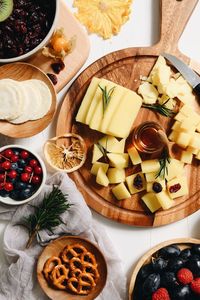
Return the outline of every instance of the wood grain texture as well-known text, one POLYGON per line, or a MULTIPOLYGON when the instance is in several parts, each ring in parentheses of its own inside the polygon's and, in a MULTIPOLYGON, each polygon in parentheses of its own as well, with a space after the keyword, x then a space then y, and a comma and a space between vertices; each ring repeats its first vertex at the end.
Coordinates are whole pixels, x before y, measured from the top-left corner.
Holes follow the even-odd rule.
POLYGON ((43 290, 50 299, 55 300, 82 300, 83 298, 86 300, 92 300, 96 298, 100 293, 103 289, 106 283, 107 277, 107 267, 105 259, 103 255, 99 249, 93 244, 89 241, 85 239, 78 237, 69 236, 65 236, 49 243, 46 247, 42 252, 38 259, 37 268, 37 277, 40 285, 43 290), (44 262, 52 256, 59 256, 60 252, 68 245, 76 244, 74 243, 78 243, 84 246, 90 252, 95 255, 96 260, 98 265, 98 269, 100 277, 94 290, 90 294, 85 296, 79 295, 74 295, 66 291, 57 290, 51 287, 47 282, 44 277, 43 272, 44 262))
MULTIPOLYGON (((100 139, 102 135, 86 126, 75 122, 75 117, 88 86, 93 76, 103 77, 135 91, 138 87, 140 83, 140 75, 148 76, 160 52, 166 51, 171 52, 183 59, 186 63, 190 64, 190 59, 180 54, 177 46, 178 40, 194 8, 198 1, 194 0, 174 1, 176 0, 163 0, 161 3, 162 18, 161 29, 162 36, 158 44, 148 48, 130 48, 114 52, 103 57, 87 68, 77 79, 73 84, 67 94, 62 106, 58 120, 57 127, 57 135, 61 135, 68 132, 74 132, 80 134, 84 139, 88 148, 88 157, 84 166, 78 171, 70 175, 84 196, 86 201, 89 206, 104 216, 119 222, 137 226, 159 226, 180 220, 196 211, 200 208, 200 185, 198 173, 200 169, 199 162, 195 161, 192 166, 187 166, 188 178, 188 182, 190 189, 189 197, 182 197, 175 200, 174 205, 171 209, 164 211, 159 211, 154 214, 150 213, 140 200, 142 194, 132 196, 132 198, 121 201, 117 201, 111 193, 111 185, 107 188, 103 188, 96 184, 94 176, 90 175, 91 163, 91 151, 92 145, 100 139), (170 24, 177 24, 178 26, 172 25, 170 24)), ((133 126, 134 127, 147 120, 158 122, 165 128, 168 134, 174 121, 157 115, 142 108, 133 126)), ((137 171, 137 167, 133 167, 126 173, 137 171)))
POLYGON ((186 248, 190 248, 193 244, 200 244, 200 240, 191 238, 178 238, 180 239, 176 239, 168 241, 163 242, 158 245, 154 247, 150 250, 143 256, 141 258, 136 265, 133 270, 133 272, 130 280, 129 289, 129 300, 139 300, 132 295, 134 290, 135 283, 136 281, 137 275, 142 266, 150 262, 151 259, 154 254, 162 248, 167 246, 175 244, 179 246, 181 250, 186 248))
MULTIPOLYGON (((90 46, 88 37, 85 31, 80 24, 68 9, 66 3, 68 2, 65 0, 58 0, 60 3, 60 14, 57 26, 57 28, 63 27, 65 31, 66 36, 68 39, 75 38, 75 46, 72 52, 67 56, 66 56, 64 61, 66 68, 58 75, 56 75, 58 79, 58 83, 55 87, 57 92, 58 92, 71 80, 84 64, 89 54, 90 46)), ((51 63, 55 61, 54 60, 44 57, 40 51, 35 55, 28 60, 28 63, 32 64, 40 68, 46 73, 54 73, 51 67, 51 63)))
POLYGON ((6 121, 0 121, 0 133, 7 136, 15 138, 22 138, 29 137, 35 135, 45 129, 49 125, 53 118, 56 111, 57 102, 57 98, 55 90, 51 82, 47 76, 39 69, 29 64, 25 63, 14 63, 6 65, 0 67, 0 80, 5 78, 9 78, 14 80, 21 81, 32 79, 37 79, 43 81, 48 87, 51 93, 52 97, 52 103, 50 109, 46 115, 42 118, 34 121, 29 121, 18 125, 12 124, 6 121))

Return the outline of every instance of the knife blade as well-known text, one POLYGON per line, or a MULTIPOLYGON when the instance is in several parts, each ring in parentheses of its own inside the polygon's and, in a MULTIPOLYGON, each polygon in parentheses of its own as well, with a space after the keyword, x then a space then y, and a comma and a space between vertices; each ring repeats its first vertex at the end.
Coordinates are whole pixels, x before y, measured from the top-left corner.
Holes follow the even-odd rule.
POLYGON ((160 54, 164 57, 174 65, 177 70, 181 73, 186 80, 192 87, 195 92, 200 96, 200 76, 199 76, 186 64, 178 58, 177 57, 167 53, 162 53, 164 54, 160 54))

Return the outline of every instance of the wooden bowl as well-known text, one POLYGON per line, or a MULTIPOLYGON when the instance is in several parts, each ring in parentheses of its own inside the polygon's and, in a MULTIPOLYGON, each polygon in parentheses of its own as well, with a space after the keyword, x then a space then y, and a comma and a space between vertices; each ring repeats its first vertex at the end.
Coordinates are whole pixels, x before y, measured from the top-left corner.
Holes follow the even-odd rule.
POLYGON ((50 299, 55 300, 79 300, 83 299, 86 300, 91 300, 96 298, 100 294, 104 287, 106 283, 107 275, 107 267, 105 259, 103 255, 99 249, 95 245, 89 241, 85 239, 73 236, 65 236, 51 242, 48 246, 44 249, 39 257, 37 265, 37 277, 40 285, 43 290, 50 299), (43 272, 42 273, 44 264, 49 257, 54 256, 58 256, 62 249, 67 245, 73 244, 78 243, 82 245, 87 248, 90 252, 94 254, 97 260, 100 277, 94 290, 89 294, 84 296, 72 294, 66 291, 58 290, 54 289, 49 285, 44 277, 43 272))
POLYGON ((52 97, 52 103, 49 112, 42 118, 34 121, 30 121, 17 125, 9 123, 10 122, 0 120, 0 134, 2 134, 14 138, 21 138, 30 137, 37 134, 43 130, 49 125, 52 120, 56 110, 57 98, 55 90, 53 85, 47 75, 38 68, 32 65, 25 63, 14 63, 12 64, 4 65, 0 67, 0 79, 3 79, 7 78, 19 81, 22 81, 32 79, 37 79, 43 81, 47 85, 50 90, 52 97))
POLYGON ((154 247, 145 254, 138 262, 134 268, 131 278, 129 288, 129 300, 140 300, 133 297, 132 298, 132 293, 133 293, 137 276, 142 266, 150 262, 152 255, 161 249, 162 248, 173 244, 177 244, 180 248, 182 250, 186 248, 190 248, 192 244, 200 244, 200 240, 191 238, 178 238, 180 239, 176 239, 163 242, 158 245, 154 247))

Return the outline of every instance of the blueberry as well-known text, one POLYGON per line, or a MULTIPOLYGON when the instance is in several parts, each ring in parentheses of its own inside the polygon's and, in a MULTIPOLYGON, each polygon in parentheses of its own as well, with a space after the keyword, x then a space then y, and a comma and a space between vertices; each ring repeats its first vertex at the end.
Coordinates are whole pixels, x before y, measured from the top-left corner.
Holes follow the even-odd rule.
POLYGON ((162 274, 161 279, 161 285, 166 288, 172 288, 176 286, 177 284, 178 286, 177 280, 175 274, 176 273, 170 272, 166 272, 162 274))
POLYGON ((160 284, 160 275, 158 274, 152 273, 154 274, 149 275, 144 282, 143 287, 143 291, 144 295, 147 295, 148 296, 154 292, 159 288, 160 284))
POLYGON ((184 259, 179 257, 175 257, 175 258, 170 259, 168 263, 168 270, 171 271, 176 272, 183 267, 184 267, 185 261, 184 259))
POLYGON ((20 174, 24 172, 23 168, 19 167, 16 169, 16 170, 18 174, 20 174))
POLYGON ((16 163, 12 163, 11 165, 11 169, 15 170, 19 169, 17 168, 19 167, 17 161, 16 163))
POLYGON ((10 198, 12 198, 14 200, 19 201, 20 199, 20 192, 16 190, 13 190, 10 194, 10 198))
POLYGON ((6 190, 1 190, 0 192, 0 196, 4 198, 9 197, 9 192, 5 191, 6 190))
POLYGON ((26 161, 23 159, 19 159, 18 163, 19 167, 24 168, 26 165, 26 161))
POLYGON ((193 245, 191 249, 191 252, 194 254, 200 255, 200 245, 193 245))
POLYGON ((167 261, 162 258, 158 258, 154 260, 153 260, 152 264, 154 272, 157 273, 159 273, 163 271, 167 266, 167 261))
POLYGON ((30 189, 27 188, 23 190, 20 192, 20 199, 23 200, 27 199, 28 198, 32 195, 32 193, 30 189))
POLYGON ((182 249, 180 256, 180 257, 184 259, 188 259, 192 254, 190 249, 188 248, 183 250, 182 249))
POLYGON ((195 260, 197 259, 193 260, 195 259, 191 259, 187 262, 186 266, 189 270, 190 269, 195 276, 195 277, 199 277, 200 275, 200 260, 195 260))
POLYGON ((138 274, 138 276, 139 280, 144 281, 153 271, 152 265, 151 264, 147 264, 143 266, 142 266, 138 274))
POLYGON ((192 300, 189 286, 185 285, 187 286, 178 286, 173 290, 171 294, 172 294, 172 299, 175 300, 192 300))
POLYGON ((173 245, 165 247, 160 250, 159 250, 158 254, 159 256, 164 258, 166 259, 174 257, 178 257, 179 256, 181 251, 179 247, 175 245, 173 245))
POLYGON ((19 181, 17 181, 14 186, 15 188, 15 189, 19 190, 23 190, 26 189, 27 185, 26 183, 19 181))

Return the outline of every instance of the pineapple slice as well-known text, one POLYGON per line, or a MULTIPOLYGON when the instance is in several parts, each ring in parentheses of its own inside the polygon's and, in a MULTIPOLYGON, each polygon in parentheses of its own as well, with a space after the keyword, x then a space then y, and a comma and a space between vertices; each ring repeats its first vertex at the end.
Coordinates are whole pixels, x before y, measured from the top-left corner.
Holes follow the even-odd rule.
POLYGON ((107 177, 105 172, 103 168, 101 166, 98 170, 97 174, 96 181, 98 184, 103 186, 106 187, 109 185, 109 181, 108 177, 107 177))
POLYGON ((167 189, 169 194, 172 199, 183 196, 188 195, 189 191, 188 190, 187 178, 184 176, 180 176, 170 180, 167 184, 167 189))
POLYGON ((96 175, 97 175, 99 168, 102 168, 105 173, 106 173, 109 167, 109 164, 99 162, 95 162, 92 167, 91 172, 91 174, 96 175))
POLYGON ((119 184, 112 189, 112 192, 117 199, 118 200, 123 200, 131 197, 131 195, 128 190, 124 184, 125 183, 121 183, 119 184))
POLYGON ((134 147, 132 147, 128 149, 128 153, 130 157, 132 164, 135 165, 142 163, 141 157, 140 156, 136 148, 134 147))
POLYGON ((141 198, 145 204, 149 209, 152 213, 153 213, 159 209, 161 208, 161 206, 155 194, 156 193, 148 193, 146 194, 141 198))
POLYGON ((109 168, 107 174, 110 184, 115 184, 120 183, 125 181, 125 170, 123 169, 113 168, 109 168))
POLYGON ((126 177, 126 182, 128 186, 130 193, 133 194, 140 192, 146 189, 146 184, 144 176, 144 174, 140 172, 141 173, 137 173, 130 176, 126 177))

